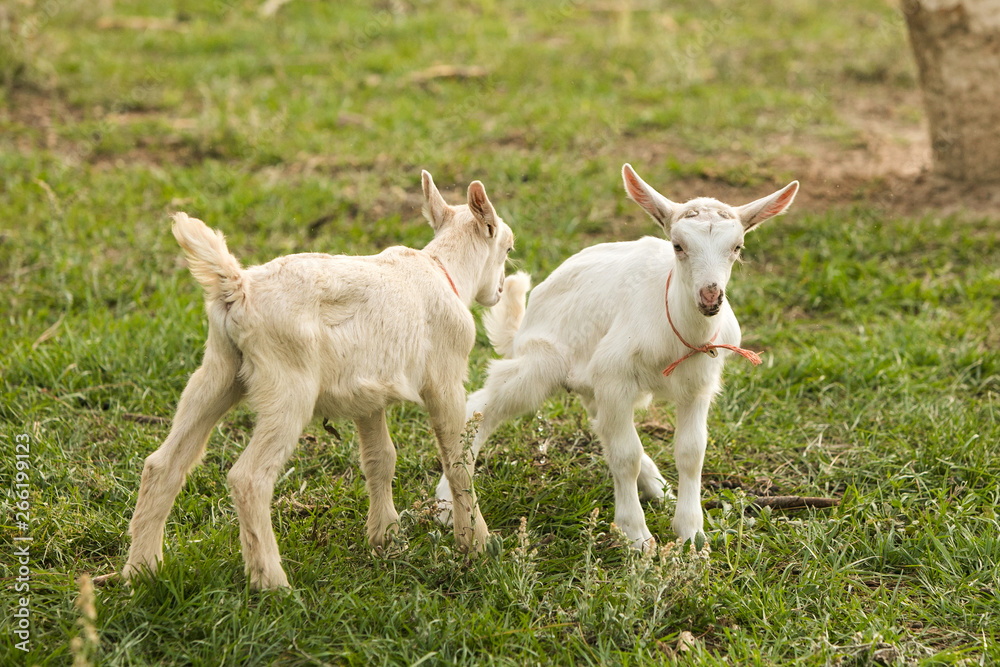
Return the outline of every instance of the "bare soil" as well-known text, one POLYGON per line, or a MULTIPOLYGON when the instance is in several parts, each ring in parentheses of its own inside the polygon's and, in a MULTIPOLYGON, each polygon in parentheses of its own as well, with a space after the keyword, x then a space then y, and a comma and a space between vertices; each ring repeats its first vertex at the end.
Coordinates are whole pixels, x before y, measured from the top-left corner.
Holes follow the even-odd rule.
MULTIPOLYGON (((855 204, 881 207, 888 214, 912 215, 932 212, 972 217, 993 216, 1000 207, 1000 186, 959 183, 938 176, 933 172, 928 130, 919 90, 869 86, 844 94, 836 106, 841 119, 856 132, 856 140, 848 145, 802 129, 771 138, 779 148, 757 165, 775 181, 787 175, 803 183, 795 207, 814 211, 855 204)), ((101 109, 80 109, 68 103, 59 93, 21 87, 9 94, 10 104, 0 108, 0 120, 34 129, 35 133, 18 137, 18 148, 25 150, 42 147, 76 160, 110 168, 124 163, 189 164, 209 156, 199 155, 188 142, 168 137, 138 145, 126 153, 109 156, 87 151, 87 141, 62 138, 55 128, 91 117, 117 124, 136 120, 121 114, 104 114, 101 109)), ((672 182, 671 191, 681 196, 709 195, 735 203, 761 196, 778 182, 753 188, 735 184, 722 175, 708 173, 672 182)), ((615 153, 634 155, 634 160, 653 162, 671 156, 683 162, 696 162, 701 156, 681 145, 649 144, 636 136, 615 147, 615 153)), ((385 168, 384 159, 359 157, 355 159, 340 157, 336 165, 316 164, 317 158, 265 168, 267 172, 282 172, 285 176, 323 170, 385 168)), ((419 202, 400 192, 403 201, 385 203, 387 210, 419 208, 419 202)), ((746 156, 735 153, 730 164, 719 158, 722 167, 736 167, 746 156)))

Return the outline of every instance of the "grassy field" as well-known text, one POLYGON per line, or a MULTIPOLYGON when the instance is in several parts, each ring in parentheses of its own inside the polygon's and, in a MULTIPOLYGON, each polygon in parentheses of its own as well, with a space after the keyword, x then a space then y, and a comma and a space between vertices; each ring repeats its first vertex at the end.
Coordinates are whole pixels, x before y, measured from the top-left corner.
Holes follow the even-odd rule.
MULTIPOLYGON (((1000 525, 996 515, 1000 445, 1000 220, 996 213, 943 213, 910 196, 900 171, 857 172, 846 155, 877 163, 872 132, 896 128, 881 143, 896 151, 907 132, 919 134, 922 115, 902 17, 882 0, 822 2, 524 0, 291 2, 264 18, 256 2, 0 2, 0 427, 2 431, 4 625, 0 634, 0 664, 69 665, 72 638, 82 636, 76 653, 105 665, 541 664, 978 665, 1000 660, 1000 525), (391 409, 390 429, 400 454, 395 489, 404 535, 389 555, 374 555, 363 537, 367 500, 350 422, 336 423, 340 439, 311 424, 276 488, 273 516, 292 593, 249 593, 225 475, 248 440, 254 415, 242 408, 224 418, 174 507, 167 528, 165 568, 154 583, 98 589, 94 646, 76 608, 77 576, 120 570, 143 459, 162 442, 185 379, 199 365, 206 329, 200 294, 169 231, 168 213, 182 209, 221 229, 245 265, 290 252, 372 253, 394 244, 422 246, 432 234, 420 217, 420 168, 429 169, 449 200, 458 201, 470 181, 479 178, 518 238, 513 264, 541 280, 569 255, 593 243, 656 234, 656 227, 622 192, 619 171, 625 161, 670 198, 712 195, 740 205, 799 177, 803 192, 790 213, 754 232, 728 290, 748 345, 764 354, 760 368, 733 362, 711 417, 703 496, 724 501, 707 515, 710 556, 675 549, 650 560, 623 550, 612 529, 613 485, 580 403, 567 394, 499 430, 478 469, 477 490, 494 538, 488 556, 470 564, 453 552, 453 536, 430 520, 429 498, 440 471, 425 413, 410 404, 391 409), (838 496, 834 509, 744 514, 747 494, 838 496), (30 653, 17 649, 18 572, 16 536, 30 536, 30 653), (16 443, 28 440, 28 530, 16 526, 16 443)), ((644 445, 673 483, 670 407, 656 406, 637 416, 644 445)), ((648 524, 662 545, 672 540, 670 503, 646 507, 648 524)), ((491 352, 482 333, 470 362, 470 389, 480 386, 491 352)))

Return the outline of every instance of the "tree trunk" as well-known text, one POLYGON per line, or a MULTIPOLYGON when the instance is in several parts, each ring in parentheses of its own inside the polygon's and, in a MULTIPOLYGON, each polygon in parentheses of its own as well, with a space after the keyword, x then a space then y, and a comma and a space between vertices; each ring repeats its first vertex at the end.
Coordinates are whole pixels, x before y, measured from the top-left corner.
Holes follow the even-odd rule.
POLYGON ((929 123, 935 171, 945 177, 968 182, 1000 181, 1000 0, 904 0, 903 7, 908 25, 911 45, 917 61, 929 123))

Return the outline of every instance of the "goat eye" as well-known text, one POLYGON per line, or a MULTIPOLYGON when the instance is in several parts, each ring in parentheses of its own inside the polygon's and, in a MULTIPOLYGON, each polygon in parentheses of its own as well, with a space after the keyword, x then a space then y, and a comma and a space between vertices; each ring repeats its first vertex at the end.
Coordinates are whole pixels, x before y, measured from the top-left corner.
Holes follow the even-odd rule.
POLYGON ((735 246, 734 251, 735 252, 739 252, 742 248, 743 246, 739 244, 735 246))
POLYGON ((674 251, 678 253, 682 253, 683 249, 681 245, 680 244, 674 243, 673 245, 674 251))

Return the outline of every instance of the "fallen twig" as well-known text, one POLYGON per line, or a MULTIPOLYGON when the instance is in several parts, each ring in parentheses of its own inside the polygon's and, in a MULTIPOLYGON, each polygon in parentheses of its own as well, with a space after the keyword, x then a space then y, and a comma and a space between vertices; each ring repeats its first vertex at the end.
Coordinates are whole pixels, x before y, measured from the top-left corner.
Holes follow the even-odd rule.
POLYGON ((164 417, 126 412, 122 413, 122 417, 127 420, 143 424, 166 424, 170 423, 170 419, 164 417))
MULTIPOLYGON (((750 502, 747 506, 747 510, 759 510, 766 506, 776 510, 793 510, 811 508, 829 508, 839 504, 840 498, 788 496, 757 496, 749 498, 750 502)), ((711 500, 704 504, 704 509, 715 509, 724 506, 721 500, 711 500)))
POLYGON ((673 425, 656 421, 651 418, 638 424, 638 428, 649 435, 664 440, 668 439, 673 435, 675 430, 673 425))
POLYGON ((326 513, 331 509, 329 505, 316 505, 300 503, 296 500, 289 498, 282 497, 274 502, 274 507, 286 507, 291 515, 298 516, 303 516, 315 513, 318 516, 326 513))
POLYGON ((423 70, 411 73, 407 80, 412 83, 423 83, 431 80, 440 79, 459 79, 480 78, 488 76, 489 72, 484 67, 477 66, 435 65, 423 70))
POLYGON ((105 586, 113 582, 117 582, 120 578, 120 576, 116 571, 108 574, 92 577, 92 582, 94 586, 105 586))
POLYGON ((315 238, 320 228, 330 222, 337 219, 337 215, 333 214, 326 214, 328 215, 323 215, 309 222, 307 226, 307 233, 310 238, 315 238))

